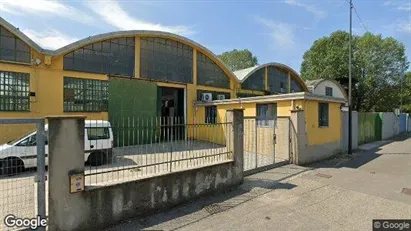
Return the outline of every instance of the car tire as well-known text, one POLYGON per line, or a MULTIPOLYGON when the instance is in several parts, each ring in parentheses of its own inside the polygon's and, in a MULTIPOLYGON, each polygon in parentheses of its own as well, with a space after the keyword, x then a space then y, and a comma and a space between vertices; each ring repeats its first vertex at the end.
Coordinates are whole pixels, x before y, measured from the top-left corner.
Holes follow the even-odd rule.
POLYGON ((107 161, 107 160, 106 156, 104 152, 94 152, 90 154, 87 161, 88 162, 90 166, 99 166, 104 165, 107 161))
POLYGON ((16 175, 21 173, 25 170, 23 161, 21 159, 17 158, 9 158, 3 160, 1 165, 2 173, 5 175, 11 176, 16 175))

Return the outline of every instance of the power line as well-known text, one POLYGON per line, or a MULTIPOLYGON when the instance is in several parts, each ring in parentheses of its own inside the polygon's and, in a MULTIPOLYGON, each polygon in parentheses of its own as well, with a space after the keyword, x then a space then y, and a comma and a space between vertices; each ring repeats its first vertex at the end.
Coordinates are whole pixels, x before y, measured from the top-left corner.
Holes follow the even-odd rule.
POLYGON ((353 8, 355 13, 361 24, 368 33, 369 31, 366 26, 363 22, 357 11, 355 6, 354 5, 353 3, 353 8))

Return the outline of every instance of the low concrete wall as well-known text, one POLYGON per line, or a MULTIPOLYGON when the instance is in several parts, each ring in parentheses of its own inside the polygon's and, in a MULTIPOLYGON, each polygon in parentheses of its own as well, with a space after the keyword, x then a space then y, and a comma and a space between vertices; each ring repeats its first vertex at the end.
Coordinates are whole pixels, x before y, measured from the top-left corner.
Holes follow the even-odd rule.
POLYGON ((49 230, 98 230, 102 228, 128 218, 157 212, 194 199, 202 195, 220 191, 241 184, 243 179, 243 110, 238 110, 227 111, 227 122, 232 122, 232 126, 227 129, 226 133, 230 138, 227 142, 227 146, 233 155, 233 160, 184 171, 169 173, 164 175, 103 187, 91 189, 75 193, 70 193, 69 174, 74 172, 79 173, 84 173, 84 118, 52 118, 49 127, 50 137, 49 186, 49 230))
POLYGON ((341 142, 339 141, 335 141, 337 142, 328 143, 317 145, 312 145, 305 147, 303 155, 300 155, 298 164, 300 165, 304 165, 318 161, 323 160, 338 154, 341 153, 341 142))
POLYGON ((389 139, 399 134, 399 117, 392 112, 381 112, 382 122, 382 139, 389 139))
MULTIPOLYGON (((342 111, 342 136, 341 147, 342 151, 347 152, 348 150, 348 136, 349 132, 348 121, 349 120, 348 116, 349 116, 348 112, 344 111, 343 113, 342 111)), ((358 148, 358 112, 354 111, 352 111, 352 149, 354 150, 358 148)))
POLYGON ((234 163, 232 162, 181 172, 174 173, 138 181, 105 187, 94 190, 83 192, 82 195, 83 213, 85 213, 81 220, 76 220, 76 227, 72 227, 68 230, 75 230, 92 229, 97 230, 125 219, 141 215, 149 215, 174 206, 191 200, 205 194, 219 191, 242 183, 242 177, 236 176, 234 163))

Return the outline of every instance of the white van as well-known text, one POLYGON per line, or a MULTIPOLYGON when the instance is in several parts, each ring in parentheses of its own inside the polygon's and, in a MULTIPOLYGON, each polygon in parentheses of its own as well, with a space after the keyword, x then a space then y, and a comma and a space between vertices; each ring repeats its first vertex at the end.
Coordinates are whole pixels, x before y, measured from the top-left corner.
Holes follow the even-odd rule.
MULTIPOLYGON (((6 144, 0 145, 0 174, 5 174, 12 175, 21 172, 26 168, 37 167, 37 161, 36 130, 24 136, 9 142, 6 144)), ((91 165, 95 166, 109 163, 112 159, 113 138, 113 134, 110 122, 101 120, 85 120, 85 162, 91 165)), ((48 125, 45 125, 45 130, 47 135, 45 149, 45 162, 48 166, 48 125)))

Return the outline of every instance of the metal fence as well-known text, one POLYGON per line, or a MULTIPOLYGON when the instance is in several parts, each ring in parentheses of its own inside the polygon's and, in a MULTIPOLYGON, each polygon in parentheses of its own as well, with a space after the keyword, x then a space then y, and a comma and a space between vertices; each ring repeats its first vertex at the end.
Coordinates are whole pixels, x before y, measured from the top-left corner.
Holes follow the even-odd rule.
MULTIPOLYGON (((244 122, 244 171, 252 173, 257 169, 264 167, 269 167, 289 160, 289 146, 285 147, 288 143, 279 148, 276 143, 278 134, 276 132, 278 119, 272 119, 253 117, 245 117, 244 122), (276 150, 280 152, 276 154, 276 150)), ((287 119, 282 122, 286 122, 284 128, 288 130, 285 133, 280 130, 281 139, 282 137, 289 141, 289 126, 289 120, 287 119)))
POLYGON ((366 143, 375 141, 383 139, 382 138, 382 119, 380 114, 375 112, 359 112, 358 115, 358 141, 359 145, 366 143))
POLYGON ((231 129, 232 123, 194 124, 186 124, 183 118, 178 117, 156 118, 132 118, 128 117, 109 122, 104 120, 86 120, 85 127, 85 159, 86 163, 85 180, 86 185, 93 186, 98 186, 134 180, 189 169, 200 167, 233 160, 233 155, 227 141, 231 138, 227 129, 231 129))
POLYGON ((45 130, 45 123, 44 119, 0 119, 0 215, 2 221, 0 224, 0 230, 11 230, 20 229, 17 227, 6 227, 3 221, 6 215, 12 214, 17 218, 34 218, 38 215, 45 219, 46 215, 46 173, 45 169, 47 148, 46 149, 47 138, 47 134, 45 130))

